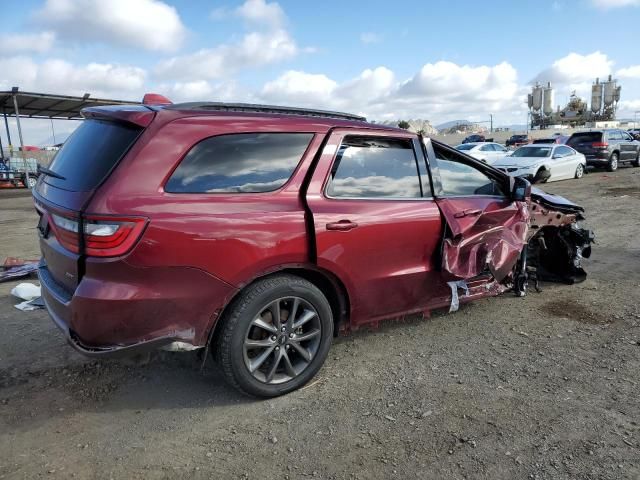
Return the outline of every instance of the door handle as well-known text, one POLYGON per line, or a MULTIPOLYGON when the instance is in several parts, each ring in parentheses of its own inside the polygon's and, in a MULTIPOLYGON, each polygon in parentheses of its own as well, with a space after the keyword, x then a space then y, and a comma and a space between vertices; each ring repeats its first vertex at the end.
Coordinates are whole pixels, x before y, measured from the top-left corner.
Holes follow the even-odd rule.
POLYGON ((478 216, 482 214, 482 210, 478 209, 467 209, 460 212, 458 212, 454 213, 454 218, 462 218, 468 216, 478 216))
POLYGON ((337 222, 331 222, 326 224, 326 230, 341 231, 348 231, 357 228, 358 224, 349 220, 341 220, 337 222))

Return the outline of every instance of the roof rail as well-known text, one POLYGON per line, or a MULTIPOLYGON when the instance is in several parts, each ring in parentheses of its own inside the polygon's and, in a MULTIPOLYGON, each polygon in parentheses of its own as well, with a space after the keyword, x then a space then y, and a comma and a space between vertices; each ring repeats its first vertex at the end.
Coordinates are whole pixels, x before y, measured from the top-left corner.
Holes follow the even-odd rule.
POLYGON ((266 113, 331 118, 361 121, 366 121, 365 117, 357 115, 339 112, 282 106, 240 103, 208 102, 185 102, 166 106, 165 109, 176 110, 192 109, 195 110, 207 110, 233 112, 245 112, 266 113))

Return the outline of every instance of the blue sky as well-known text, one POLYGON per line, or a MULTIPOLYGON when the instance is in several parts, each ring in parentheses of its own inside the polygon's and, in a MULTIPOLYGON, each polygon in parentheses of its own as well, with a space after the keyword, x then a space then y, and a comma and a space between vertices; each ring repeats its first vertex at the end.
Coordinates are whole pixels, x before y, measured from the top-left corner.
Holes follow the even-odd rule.
MULTIPOLYGON (((492 112, 498 124, 523 123, 526 116, 524 102, 531 80, 551 81, 556 89, 556 103, 564 103, 572 89, 586 95, 595 76, 615 75, 623 86, 620 113, 631 117, 640 107, 640 56, 637 39, 640 22, 640 0, 561 0, 472 2, 468 1, 327 1, 322 2, 251 0, 223 1, 115 0, 6 0, 2 2, 3 31, 0 35, 0 90, 16 85, 25 90, 131 99, 139 99, 146 90, 163 93, 174 99, 267 102, 353 111, 374 119, 423 118, 436 123, 463 118, 479 121, 492 112)), ((45 124, 34 120, 24 127, 34 143, 47 136, 45 124)), ((71 130, 74 124, 55 122, 60 132, 71 130)))

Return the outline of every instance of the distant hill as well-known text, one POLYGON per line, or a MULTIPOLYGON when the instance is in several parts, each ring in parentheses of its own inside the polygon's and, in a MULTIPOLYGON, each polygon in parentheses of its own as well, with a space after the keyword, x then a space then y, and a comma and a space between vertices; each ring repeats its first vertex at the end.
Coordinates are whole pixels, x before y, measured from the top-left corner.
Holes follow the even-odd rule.
MULTIPOLYGON (((414 132, 423 131, 427 135, 436 135, 438 132, 438 130, 432 126, 428 120, 418 119, 409 119, 405 121, 407 121, 410 126, 408 130, 414 132)), ((379 124, 390 126, 397 127, 400 120, 389 120, 381 122, 379 124)))
POLYGON ((445 130, 459 125, 462 126, 473 125, 473 122, 471 122, 467 120, 453 120, 437 125, 435 128, 438 130, 445 130))

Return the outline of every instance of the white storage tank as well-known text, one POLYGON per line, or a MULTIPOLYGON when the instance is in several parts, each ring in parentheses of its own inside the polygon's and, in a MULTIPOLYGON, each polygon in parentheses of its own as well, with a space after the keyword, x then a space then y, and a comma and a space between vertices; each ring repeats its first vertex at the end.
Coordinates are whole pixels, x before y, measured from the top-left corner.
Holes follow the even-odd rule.
POLYGON ((603 91, 603 84, 599 83, 599 79, 597 77, 595 82, 592 86, 591 109, 592 112, 596 114, 599 113, 602 107, 603 91))
POLYGON ((553 113, 554 97, 554 91, 549 82, 547 86, 543 89, 544 93, 543 97, 543 112, 547 117, 553 113))

